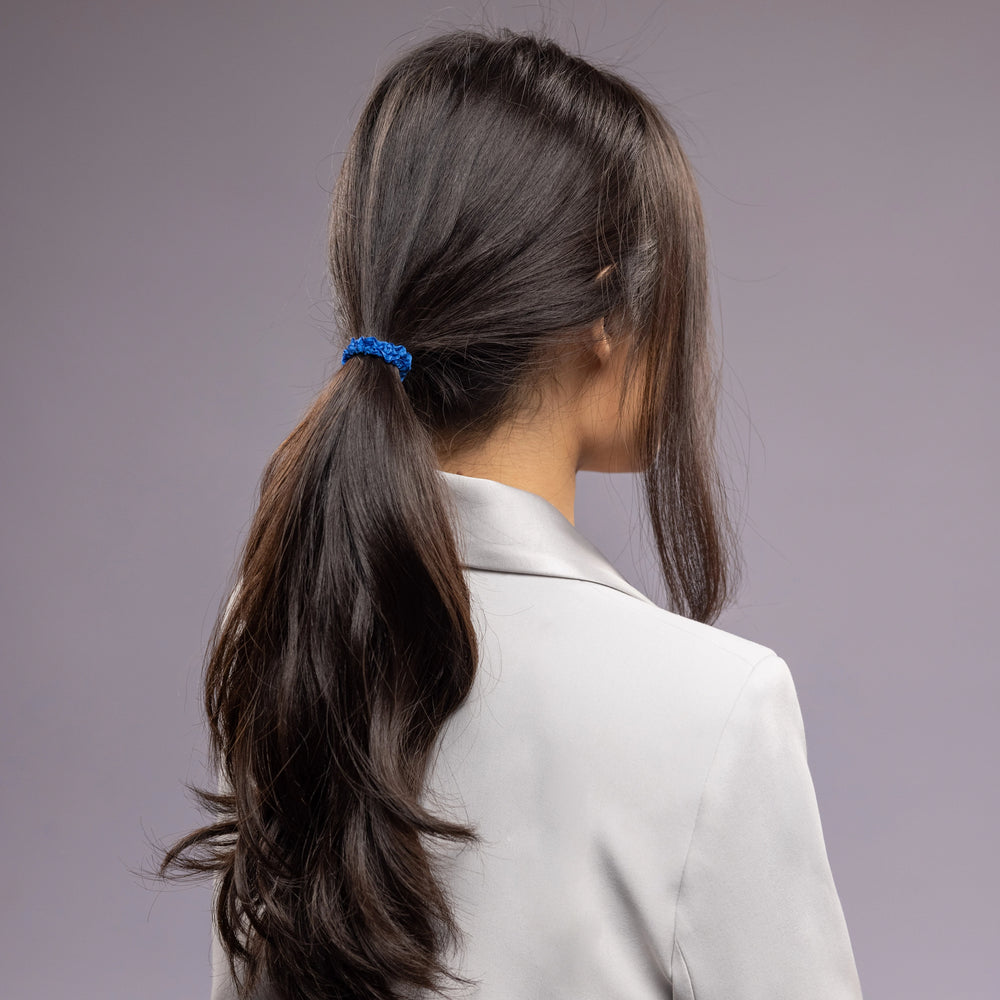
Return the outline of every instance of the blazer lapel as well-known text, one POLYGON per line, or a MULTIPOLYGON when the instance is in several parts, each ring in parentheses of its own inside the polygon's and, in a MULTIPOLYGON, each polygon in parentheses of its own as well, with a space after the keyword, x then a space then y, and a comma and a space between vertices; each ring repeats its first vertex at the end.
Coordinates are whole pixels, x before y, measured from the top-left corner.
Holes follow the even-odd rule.
POLYGON ((523 573, 585 580, 607 586, 654 606, 655 602, 630 584, 595 546, 552 504, 537 494, 493 480, 461 475, 438 470, 446 486, 446 495, 450 495, 457 542, 463 563, 468 568, 513 573, 523 573))

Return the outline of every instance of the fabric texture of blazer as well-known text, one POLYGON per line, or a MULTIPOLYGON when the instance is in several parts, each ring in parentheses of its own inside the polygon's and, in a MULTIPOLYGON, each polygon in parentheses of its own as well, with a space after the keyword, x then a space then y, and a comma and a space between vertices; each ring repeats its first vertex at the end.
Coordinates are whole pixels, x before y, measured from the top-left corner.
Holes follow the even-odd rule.
MULTIPOLYGON (((827 855, 795 685, 785 660, 765 646, 662 609, 628 582, 555 506, 538 495, 503 483, 440 472, 453 503, 457 539, 469 581, 480 644, 480 666, 472 693, 442 731, 425 796, 437 812, 474 823, 481 842, 437 852, 464 941, 450 965, 480 985, 466 995, 481 1000, 860 1000, 862 994, 848 931, 827 855)), ((214 932, 212 1000, 235 997, 226 962, 214 932)))

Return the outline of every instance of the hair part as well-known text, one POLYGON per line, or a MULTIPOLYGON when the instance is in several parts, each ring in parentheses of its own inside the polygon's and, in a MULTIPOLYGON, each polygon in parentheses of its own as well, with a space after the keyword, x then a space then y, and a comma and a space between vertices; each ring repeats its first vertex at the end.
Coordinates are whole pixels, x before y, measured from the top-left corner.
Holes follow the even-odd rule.
POLYGON ((479 655, 468 586, 454 538, 450 500, 437 473, 437 448, 481 441, 523 408, 552 352, 604 316, 609 334, 627 345, 629 378, 642 379, 642 420, 637 445, 650 520, 673 611, 712 622, 730 598, 734 549, 715 463, 705 234, 697 187, 675 132, 656 106, 620 75, 568 52, 549 38, 505 30, 456 29, 411 48, 388 66, 361 111, 337 180, 330 211, 329 260, 340 334, 402 341, 414 358, 404 386, 394 366, 359 354, 337 371, 267 465, 231 599, 216 619, 206 656, 204 702, 219 790, 193 790, 215 819, 165 850, 159 872, 165 877, 215 875, 214 919, 241 996, 267 981, 279 996, 315 1000, 336 996, 393 999, 463 981, 448 968, 447 954, 461 939, 431 851, 435 841, 474 842, 475 827, 432 814, 425 802, 425 780, 437 736, 474 683, 479 655))

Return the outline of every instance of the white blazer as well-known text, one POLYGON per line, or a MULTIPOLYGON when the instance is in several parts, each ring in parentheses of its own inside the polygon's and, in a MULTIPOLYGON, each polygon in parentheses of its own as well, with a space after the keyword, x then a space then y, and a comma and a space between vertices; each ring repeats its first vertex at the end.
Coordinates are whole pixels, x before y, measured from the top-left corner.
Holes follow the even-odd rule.
MULTIPOLYGON (((796 692, 787 664, 770 648, 662 609, 631 585, 555 506, 536 494, 491 480, 440 472, 454 503, 456 536, 468 575, 482 654, 473 692, 442 731, 425 798, 437 811, 475 823, 482 842, 442 852, 442 872, 464 938, 451 967, 479 982, 475 1000, 860 1000, 862 994, 847 927, 828 861, 796 692)), ((235 996, 218 940, 213 933, 213 1000, 235 996)))

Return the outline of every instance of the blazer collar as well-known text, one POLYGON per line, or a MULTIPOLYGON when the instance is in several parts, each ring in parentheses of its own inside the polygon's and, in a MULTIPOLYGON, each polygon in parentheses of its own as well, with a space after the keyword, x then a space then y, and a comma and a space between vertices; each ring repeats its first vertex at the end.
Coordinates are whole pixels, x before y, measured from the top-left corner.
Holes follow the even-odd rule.
POLYGON ((653 601, 626 581, 602 553, 552 504, 537 494, 496 481, 438 470, 451 497, 456 529, 456 538, 463 564, 468 568, 586 580, 610 587, 652 605, 653 601))

